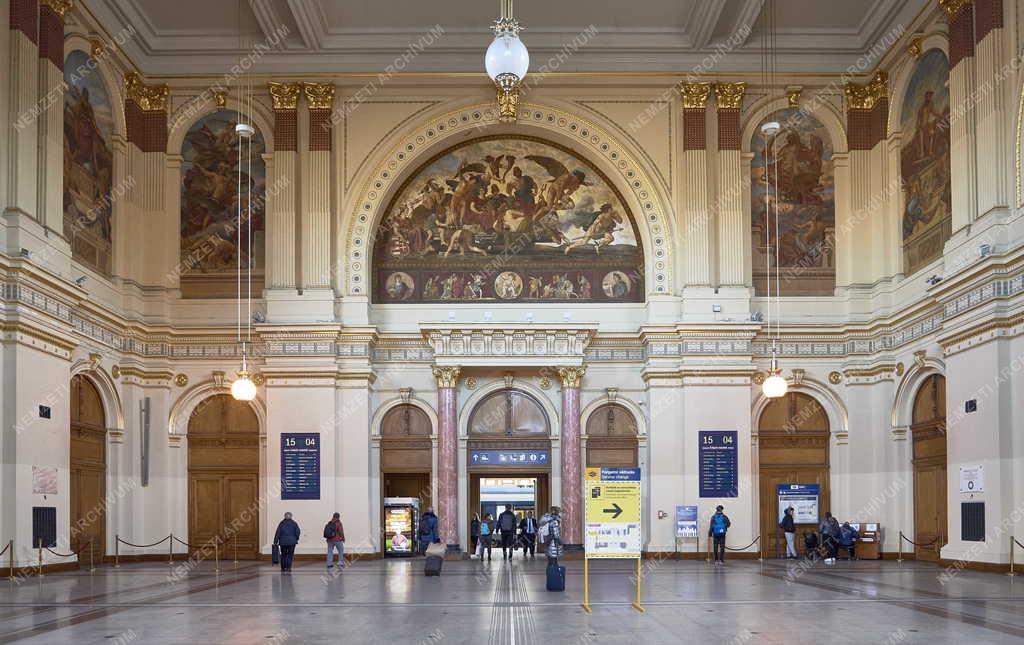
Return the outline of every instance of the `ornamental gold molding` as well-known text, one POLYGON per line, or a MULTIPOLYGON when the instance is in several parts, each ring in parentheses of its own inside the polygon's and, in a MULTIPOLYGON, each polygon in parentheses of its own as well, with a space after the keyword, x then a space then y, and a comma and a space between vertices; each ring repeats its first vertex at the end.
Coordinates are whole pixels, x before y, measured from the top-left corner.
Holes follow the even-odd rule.
POLYGON ((93 58, 97 58, 103 54, 105 50, 104 45, 99 39, 90 40, 90 53, 93 58))
POLYGON ((680 82, 679 88, 682 99, 683 109, 704 109, 711 91, 712 83, 708 82, 698 82, 694 83, 686 82, 680 82))
POLYGON ((803 86, 788 86, 785 91, 787 98, 789 107, 799 107, 803 86))
POLYGON ((506 90, 499 85, 496 88, 496 99, 498 107, 498 120, 502 123, 513 123, 517 121, 520 102, 520 91, 518 85, 506 90))
POLYGON ((272 100, 273 109, 278 110, 296 110, 302 84, 298 82, 284 83, 272 82, 268 82, 268 90, 272 100))
POLYGON ((179 387, 183 387, 187 385, 189 381, 187 375, 183 374, 184 373, 180 373, 175 375, 174 380, 175 385, 179 387))
POLYGON ((90 353, 88 357, 90 371, 96 371, 99 367, 102 359, 102 355, 98 353, 90 353))
POLYGON ((434 366, 432 370, 433 375, 437 381, 437 388, 452 388, 456 387, 461 369, 455 366, 439 367, 434 366))
POLYGON ((580 388, 582 378, 586 370, 584 365, 579 367, 560 367, 557 369, 563 388, 577 389, 580 388))
POLYGON ((871 110, 879 100, 888 96, 888 73, 879 70, 867 84, 859 84, 852 82, 848 82, 845 87, 845 93, 851 109, 871 110))
POLYGON ((714 86, 716 101, 719 109, 737 109, 741 107, 742 102, 745 91, 746 82, 737 82, 733 83, 716 83, 714 86))
POLYGON ((224 90, 217 90, 213 92, 213 97, 215 105, 219 109, 225 109, 227 102, 227 92, 224 90))
POLYGON ((335 85, 332 83, 318 83, 304 82, 302 85, 310 109, 332 109, 335 92, 335 85))
POLYGON ((144 84, 138 74, 130 72, 124 76, 125 91, 128 99, 134 101, 143 111, 166 111, 168 106, 169 90, 167 84, 158 84, 150 85, 144 84))
POLYGON ((939 4, 946 13, 949 18, 953 18, 962 8, 971 4, 973 0, 939 0, 939 4))
POLYGON ((831 371, 828 376, 829 383, 836 385, 840 383, 842 379, 842 374, 837 371, 831 371))
POLYGON ((74 5, 73 0, 41 0, 40 4, 44 6, 49 6, 57 15, 63 19, 65 15, 74 5))
POLYGON ((916 59, 919 59, 922 53, 922 38, 919 36, 912 38, 908 46, 908 53, 916 59))

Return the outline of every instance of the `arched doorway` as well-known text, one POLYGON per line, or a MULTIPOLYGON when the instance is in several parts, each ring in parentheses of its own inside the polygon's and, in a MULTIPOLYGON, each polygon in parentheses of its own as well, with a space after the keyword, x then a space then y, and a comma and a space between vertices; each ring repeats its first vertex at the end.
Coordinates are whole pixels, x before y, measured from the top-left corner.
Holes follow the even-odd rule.
POLYGON ((400 404, 387 411, 381 421, 380 431, 381 439, 381 462, 382 492, 381 509, 381 549, 385 549, 387 525, 385 515, 384 498, 418 498, 420 512, 433 505, 431 484, 432 476, 432 424, 430 418, 424 410, 412 404, 400 404))
POLYGON ((623 406, 615 403, 607 403, 594 410, 587 420, 586 431, 586 465, 591 467, 630 468, 638 467, 637 425, 633 414, 623 406))
POLYGON ((947 514, 947 451, 945 413, 945 380, 942 375, 934 374, 925 379, 915 395, 912 416, 911 430, 913 441, 913 450, 915 543, 930 546, 915 547, 916 559, 934 561, 939 559, 939 550, 946 540, 947 514))
POLYGON ((106 419, 99 391, 87 377, 79 374, 72 377, 70 385, 70 547, 74 552, 91 540, 92 546, 80 555, 80 562, 88 562, 91 549, 93 562, 101 562, 105 552, 106 462, 106 419))
MULTIPOLYGON (((829 474, 829 443, 830 427, 826 411, 812 396, 799 392, 791 392, 784 397, 771 400, 765 407, 758 421, 758 449, 760 492, 760 528, 762 553, 766 558, 785 554, 785 539, 779 528, 778 484, 817 484, 819 488, 819 512, 820 516, 830 509, 829 474)), ((798 536, 805 530, 817 530, 817 525, 798 525, 798 536)))
POLYGON ((512 388, 505 388, 489 393, 475 405, 468 419, 468 435, 469 511, 466 517, 471 519, 473 514, 490 512, 496 516, 505 507, 511 507, 520 518, 528 511, 533 511, 538 518, 549 505, 551 461, 550 420, 541 403, 528 392, 512 388))
POLYGON ((258 528, 259 470, 259 421, 249 403, 237 401, 227 394, 218 394, 202 401, 192 413, 188 421, 189 527, 189 544, 198 547, 218 538, 224 543, 221 554, 232 554, 236 544, 239 558, 254 559, 258 556, 259 542, 258 528))

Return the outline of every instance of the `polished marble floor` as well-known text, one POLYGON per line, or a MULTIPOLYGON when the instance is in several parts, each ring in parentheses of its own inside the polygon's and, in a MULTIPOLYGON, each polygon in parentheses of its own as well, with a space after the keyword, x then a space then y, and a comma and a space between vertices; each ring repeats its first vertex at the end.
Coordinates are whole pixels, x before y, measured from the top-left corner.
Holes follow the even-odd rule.
POLYGON ((626 562, 601 562, 591 566, 591 615, 582 610, 582 562, 569 562, 566 593, 546 592, 543 560, 517 560, 446 562, 440 579, 422 576, 422 560, 391 560, 354 563, 338 574, 327 574, 320 563, 298 562, 292 574, 282 574, 268 564, 228 563, 218 575, 207 562, 189 570, 184 564, 137 564, 88 572, 59 573, 0 583, 0 642, 141 644, 194 643, 307 643, 425 645, 445 644, 502 645, 617 643, 621 644, 690 642, 722 644, 769 643, 876 643, 896 645, 915 643, 1024 643, 1024 577, 964 571, 945 577, 941 568, 923 563, 841 562, 829 568, 819 563, 810 568, 784 561, 734 561, 721 568, 694 561, 644 561, 643 615, 632 608, 634 567, 626 562))

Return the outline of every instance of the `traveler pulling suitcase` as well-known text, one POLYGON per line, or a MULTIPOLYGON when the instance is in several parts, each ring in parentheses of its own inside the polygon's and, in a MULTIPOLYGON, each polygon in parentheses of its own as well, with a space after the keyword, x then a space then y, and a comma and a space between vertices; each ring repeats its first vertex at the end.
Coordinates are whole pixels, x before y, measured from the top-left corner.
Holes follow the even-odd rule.
POLYGON ((547 566, 547 580, 546 587, 548 591, 565 591, 565 577, 566 567, 558 565, 556 560, 547 566))
POLYGON ((445 545, 436 543, 430 545, 426 550, 425 576, 439 576, 442 568, 445 551, 445 545))

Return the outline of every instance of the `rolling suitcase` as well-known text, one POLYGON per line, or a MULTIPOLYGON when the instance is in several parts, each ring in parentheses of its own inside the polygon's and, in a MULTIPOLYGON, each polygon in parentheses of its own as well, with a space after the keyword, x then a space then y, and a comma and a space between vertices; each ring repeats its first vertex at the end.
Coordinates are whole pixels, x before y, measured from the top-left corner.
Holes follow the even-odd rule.
POLYGON ((445 550, 445 546, 441 544, 432 544, 426 549, 425 576, 439 576, 443 563, 445 550))
POLYGON ((558 565, 557 561, 547 565, 546 585, 547 591, 565 591, 565 575, 566 567, 558 565))

